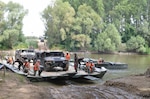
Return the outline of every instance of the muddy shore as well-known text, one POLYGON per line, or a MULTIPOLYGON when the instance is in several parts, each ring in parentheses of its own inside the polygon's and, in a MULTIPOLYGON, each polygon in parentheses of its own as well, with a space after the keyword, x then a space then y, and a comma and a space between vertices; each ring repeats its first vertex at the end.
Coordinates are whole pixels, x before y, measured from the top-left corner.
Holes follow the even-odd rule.
MULTIPOLYGON (((119 78, 107 81, 103 84, 91 85, 79 85, 73 84, 57 85, 51 84, 52 82, 43 83, 31 82, 26 79, 26 77, 18 75, 9 71, 6 72, 4 78, 4 72, 2 71, 0 71, 0 99, 130 99, 149 99, 150 97, 150 80, 149 73, 145 73, 137 75, 132 75, 127 77, 119 78)), ((59 82, 59 81, 60 80, 56 81, 59 82)))

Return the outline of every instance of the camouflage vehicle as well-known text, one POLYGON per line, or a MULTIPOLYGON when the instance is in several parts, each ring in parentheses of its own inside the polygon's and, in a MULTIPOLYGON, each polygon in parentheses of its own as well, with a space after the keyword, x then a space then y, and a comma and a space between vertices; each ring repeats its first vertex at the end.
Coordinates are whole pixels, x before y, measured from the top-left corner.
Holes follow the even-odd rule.
POLYGON ((57 69, 55 68, 61 68, 61 70, 66 71, 67 71, 69 66, 69 62, 67 61, 63 52, 59 51, 51 51, 49 52, 36 52, 35 58, 34 61, 35 64, 36 60, 40 59, 41 61, 41 65, 44 66, 44 70, 47 71, 52 71, 57 69))
POLYGON ((19 59, 19 60, 23 61, 27 59, 29 61, 35 59, 35 53, 34 49, 19 49, 21 50, 16 50, 15 55, 15 60, 19 59))

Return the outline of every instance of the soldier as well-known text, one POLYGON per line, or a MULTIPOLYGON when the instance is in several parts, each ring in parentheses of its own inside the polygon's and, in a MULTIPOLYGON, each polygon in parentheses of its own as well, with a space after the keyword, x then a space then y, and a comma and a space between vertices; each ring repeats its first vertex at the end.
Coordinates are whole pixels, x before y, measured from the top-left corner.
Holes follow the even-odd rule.
POLYGON ((13 64, 13 57, 9 56, 7 60, 8 65, 9 64, 13 64))
POLYGON ((29 63, 27 59, 26 58, 24 65, 23 64, 24 68, 24 72, 29 74, 30 66, 30 61, 29 63))
POLYGON ((74 66, 75 72, 77 72, 78 66, 78 57, 76 53, 74 55, 74 66))
POLYGON ((67 51, 65 58, 66 56, 66 60, 68 60, 69 62, 70 58, 70 55, 67 51))
POLYGON ((34 71, 34 76, 36 76, 36 72, 38 71, 39 73, 40 65, 40 60, 38 59, 34 65, 34 69, 33 67, 34 71))
POLYGON ((18 60, 14 61, 13 65, 16 63, 14 62, 18 62, 19 63, 18 67, 19 71, 22 65, 23 68, 23 62, 21 60, 17 59, 18 60))

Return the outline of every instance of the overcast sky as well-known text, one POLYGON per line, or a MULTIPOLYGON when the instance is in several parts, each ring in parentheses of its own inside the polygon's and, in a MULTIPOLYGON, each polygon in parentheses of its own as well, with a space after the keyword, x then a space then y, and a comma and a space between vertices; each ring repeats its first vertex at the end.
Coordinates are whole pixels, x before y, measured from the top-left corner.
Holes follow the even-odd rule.
POLYGON ((6 3, 10 2, 8 1, 12 1, 18 3, 19 3, 19 4, 24 6, 24 9, 28 9, 28 15, 25 16, 23 22, 24 26, 23 27, 23 32, 25 36, 36 36, 38 37, 43 35, 44 33, 44 25, 41 19, 40 13, 44 10, 44 7, 45 9, 48 5, 53 4, 53 2, 56 0, 0 0, 1 1, 5 2, 6 3))

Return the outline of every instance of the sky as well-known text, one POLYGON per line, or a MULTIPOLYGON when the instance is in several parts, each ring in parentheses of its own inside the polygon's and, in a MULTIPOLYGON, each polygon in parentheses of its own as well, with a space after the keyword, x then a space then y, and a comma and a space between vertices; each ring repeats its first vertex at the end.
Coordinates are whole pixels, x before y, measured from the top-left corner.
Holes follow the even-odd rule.
POLYGON ((0 0, 1 1, 2 1, 6 3, 8 3, 10 1, 18 3, 24 7, 24 9, 27 9, 28 11, 28 15, 25 16, 23 20, 23 28, 22 30, 24 35, 27 36, 35 36, 39 37, 44 35, 44 25, 41 19, 40 13, 49 5, 52 5, 53 4, 55 0, 0 0))

